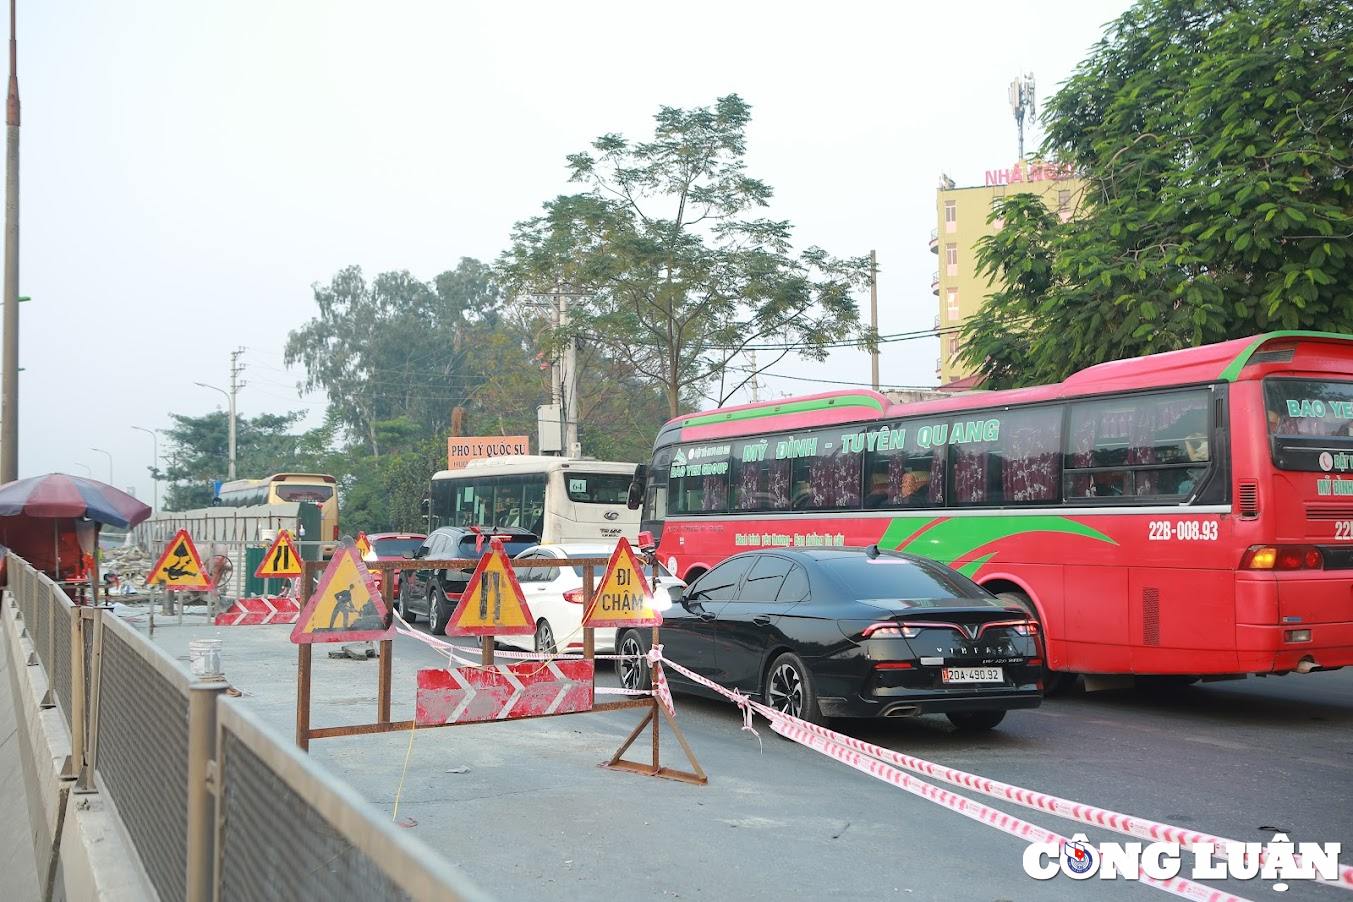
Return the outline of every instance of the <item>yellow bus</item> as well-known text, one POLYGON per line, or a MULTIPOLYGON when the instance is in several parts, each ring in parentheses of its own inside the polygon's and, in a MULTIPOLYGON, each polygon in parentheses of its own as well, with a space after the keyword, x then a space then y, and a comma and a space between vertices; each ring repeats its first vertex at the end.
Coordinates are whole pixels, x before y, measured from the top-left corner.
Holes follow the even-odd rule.
MULTIPOLYGON (((339 509, 335 477, 324 474, 282 473, 259 479, 240 479, 222 484, 217 496, 220 506, 238 507, 303 502, 318 504, 321 514, 321 551, 324 558, 330 558, 335 550, 339 536, 339 509)), ((312 541, 310 537, 302 537, 303 542, 312 541)))

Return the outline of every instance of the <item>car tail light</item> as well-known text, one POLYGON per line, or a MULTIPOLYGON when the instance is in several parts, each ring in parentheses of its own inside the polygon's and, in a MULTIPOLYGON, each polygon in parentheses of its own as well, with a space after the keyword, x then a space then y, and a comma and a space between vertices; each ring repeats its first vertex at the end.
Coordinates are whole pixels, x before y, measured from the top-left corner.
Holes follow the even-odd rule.
POLYGON ((584 604, 584 597, 582 587, 564 591, 562 598, 567 602, 580 605, 584 604))
POLYGON ((920 630, 915 627, 891 622, 879 622, 871 625, 862 632, 862 639, 877 638, 913 638, 919 634, 920 630))
POLYGON ((979 635, 993 628, 1006 628, 1020 636, 1035 636, 1039 634, 1039 625, 1036 620, 1028 619, 1001 621, 984 624, 979 631, 979 635))
POLYGON ((1316 570, 1323 569, 1323 555, 1317 547, 1309 545, 1256 545, 1247 549, 1242 558, 1240 569, 1261 570, 1316 570))

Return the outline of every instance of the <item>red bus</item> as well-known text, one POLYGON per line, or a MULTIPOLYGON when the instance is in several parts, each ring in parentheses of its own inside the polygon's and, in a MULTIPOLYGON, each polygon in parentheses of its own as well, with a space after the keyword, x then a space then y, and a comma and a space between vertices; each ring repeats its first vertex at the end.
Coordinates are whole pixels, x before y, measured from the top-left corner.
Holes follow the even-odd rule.
POLYGON ((946 563, 1037 616, 1045 637, 1049 692, 1079 673, 1090 689, 1127 685, 1140 674, 1165 682, 1335 669, 1353 660, 1353 337, 1327 333, 1277 332, 1189 349, 1092 366, 1054 385, 899 404, 871 391, 833 392, 685 415, 664 425, 645 473, 642 528, 655 534, 658 558, 687 582, 737 551, 766 546, 871 545, 919 553, 946 563))

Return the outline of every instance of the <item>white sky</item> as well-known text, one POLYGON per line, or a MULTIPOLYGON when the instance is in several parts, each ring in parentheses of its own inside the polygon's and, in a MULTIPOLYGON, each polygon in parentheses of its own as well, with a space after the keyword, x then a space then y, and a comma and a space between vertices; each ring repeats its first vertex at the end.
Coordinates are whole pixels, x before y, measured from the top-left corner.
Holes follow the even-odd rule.
MULTIPOLYGON (((885 334, 930 328, 938 307, 928 284, 938 262, 927 245, 942 170, 962 185, 982 184, 985 170, 1008 167, 1016 157, 1016 133, 1006 87, 1022 70, 1035 73, 1040 104, 1069 74, 1130 0, 831 2, 530 3, 120 0, 18 1, 18 54, 21 101, 21 261, 20 388, 20 478, 55 471, 109 480, 151 501, 152 437, 131 427, 166 428, 170 411, 195 416, 226 407, 226 397, 194 382, 229 388, 230 351, 245 347, 240 416, 306 409, 317 424, 324 399, 296 393, 303 373, 282 367, 284 338, 315 314, 311 285, 354 263, 368 275, 402 268, 427 281, 466 255, 491 263, 507 245, 511 226, 557 195, 580 189, 566 182, 565 158, 607 131, 646 140, 659 106, 704 107, 733 92, 752 105, 747 171, 776 189, 767 215, 794 223, 796 248, 818 245, 839 256, 879 253, 880 330, 885 334)), ((868 355, 841 351, 826 365, 780 364, 769 394, 802 394, 871 380, 868 355)), ((883 386, 934 385, 939 342, 934 338, 887 345, 880 365, 883 386)))

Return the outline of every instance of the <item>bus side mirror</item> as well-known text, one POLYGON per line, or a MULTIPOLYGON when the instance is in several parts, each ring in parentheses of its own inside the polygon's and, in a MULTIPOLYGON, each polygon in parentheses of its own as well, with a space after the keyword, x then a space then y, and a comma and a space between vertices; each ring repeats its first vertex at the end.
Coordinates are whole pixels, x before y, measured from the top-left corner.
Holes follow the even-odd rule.
POLYGON ((640 463, 636 468, 634 476, 629 488, 627 500, 627 509, 636 510, 640 508, 644 498, 647 467, 640 463))

